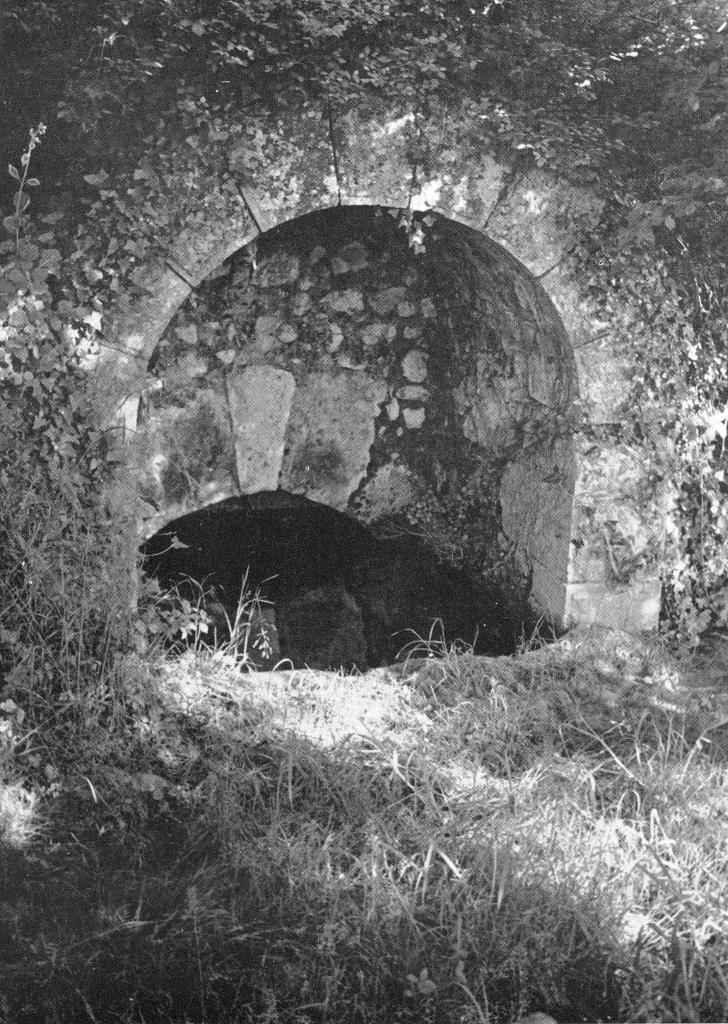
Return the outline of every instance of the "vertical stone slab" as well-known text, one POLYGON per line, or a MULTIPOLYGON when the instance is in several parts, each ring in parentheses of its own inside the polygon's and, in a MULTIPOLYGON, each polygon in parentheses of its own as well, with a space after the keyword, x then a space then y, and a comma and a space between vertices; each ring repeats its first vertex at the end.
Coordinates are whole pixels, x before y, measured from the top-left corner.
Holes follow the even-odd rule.
POLYGON ((536 606, 557 623, 563 620, 566 610, 566 584, 568 580, 574 497, 574 455, 569 441, 560 441, 549 447, 544 446, 522 454, 507 467, 501 485, 502 524, 504 533, 517 544, 518 553, 524 563, 532 569, 532 600, 536 606))
POLYGON ((566 610, 567 623, 593 623, 632 631, 656 628, 658 624, 661 587, 658 570, 674 532, 669 489, 651 474, 651 466, 639 449, 632 445, 606 440, 588 442, 582 439, 578 456, 578 475, 576 480, 574 521, 572 525, 572 552, 566 610))
POLYGON ((232 422, 238 478, 241 494, 265 490, 276 490, 282 465, 285 439, 295 387, 295 380, 291 372, 266 365, 247 366, 241 373, 233 372, 227 379, 228 406, 232 422))
POLYGON ((370 450, 375 438, 375 420, 387 393, 385 381, 372 380, 360 372, 342 371, 313 373, 296 390, 286 439, 287 449, 282 469, 281 484, 284 489, 341 510, 345 509, 349 499, 365 476, 370 459, 370 450))

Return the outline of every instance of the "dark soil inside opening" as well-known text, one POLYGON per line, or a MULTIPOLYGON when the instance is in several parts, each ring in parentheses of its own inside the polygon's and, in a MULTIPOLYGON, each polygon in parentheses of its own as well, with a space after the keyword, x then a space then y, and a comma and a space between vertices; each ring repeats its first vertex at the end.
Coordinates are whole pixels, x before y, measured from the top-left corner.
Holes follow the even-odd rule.
POLYGON ((496 655, 512 653, 522 635, 527 611, 520 601, 466 571, 445 565, 415 536, 386 537, 329 507, 290 495, 273 493, 225 500, 171 522, 142 546, 145 573, 156 578, 164 589, 173 589, 194 602, 204 592, 203 606, 214 624, 217 639, 230 639, 226 621, 234 622, 244 581, 248 595, 258 590, 265 603, 251 614, 248 651, 260 668, 288 658, 294 667, 364 669, 394 662, 405 647, 418 638, 471 643, 477 653, 496 655), (266 642, 255 643, 262 631, 266 642))

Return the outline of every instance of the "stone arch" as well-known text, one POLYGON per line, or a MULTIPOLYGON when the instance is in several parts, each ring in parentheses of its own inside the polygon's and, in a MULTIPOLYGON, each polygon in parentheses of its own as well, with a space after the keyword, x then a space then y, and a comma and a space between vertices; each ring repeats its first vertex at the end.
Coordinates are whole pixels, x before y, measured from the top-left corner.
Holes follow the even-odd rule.
MULTIPOLYGON (((574 359, 568 374, 572 398, 578 392, 585 425, 618 424, 630 374, 626 356, 610 348, 608 327, 599 321, 568 258, 575 229, 597 223, 602 203, 587 189, 568 187, 543 171, 519 171, 489 154, 472 150, 467 120, 449 115, 436 126, 427 171, 413 165, 408 152, 414 115, 394 116, 389 110, 344 112, 332 127, 312 105, 298 114, 287 114, 272 125, 264 112, 256 129, 246 128, 251 144, 231 152, 229 164, 234 176, 241 160, 246 170, 234 180, 206 180, 206 201, 191 225, 164 239, 164 254, 148 264, 147 295, 132 310, 119 309, 110 347, 102 352, 102 394, 119 397, 125 425, 134 433, 140 396, 149 385, 145 367, 171 317, 201 281, 237 251, 276 226, 321 208, 375 206, 435 212, 474 233, 483 256, 496 245, 501 264, 520 285, 522 308, 530 306, 537 321, 557 323, 574 359), (252 152, 256 174, 249 174, 252 152)), ((551 616, 564 622, 593 621, 640 627, 655 625, 657 613, 655 572, 643 571, 633 578, 620 575, 614 551, 633 539, 639 514, 623 485, 639 475, 639 453, 619 444, 594 443, 584 430, 573 434, 553 432, 537 453, 526 448, 513 459, 501 485, 505 529, 534 570, 536 600, 551 616)), ((526 387, 539 357, 538 344, 525 368, 526 387)), ((632 545, 627 555, 641 569, 643 561, 632 545)), ((645 550, 652 541, 643 530, 636 542, 645 550)))

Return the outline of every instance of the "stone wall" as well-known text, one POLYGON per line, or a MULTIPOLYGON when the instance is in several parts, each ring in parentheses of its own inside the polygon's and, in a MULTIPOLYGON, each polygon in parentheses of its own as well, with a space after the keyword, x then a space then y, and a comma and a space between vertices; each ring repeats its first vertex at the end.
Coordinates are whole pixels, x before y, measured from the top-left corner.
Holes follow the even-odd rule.
MULTIPOLYGON (((382 208, 332 209, 308 216, 265 235, 252 255, 248 247, 232 257, 199 287, 173 318, 152 357, 151 367, 162 387, 153 389, 138 422, 146 437, 139 469, 142 495, 157 511, 148 528, 223 497, 280 489, 350 512, 366 522, 381 521, 398 512, 439 551, 487 574, 502 561, 509 541, 503 536, 499 492, 504 497, 512 536, 531 557, 521 559, 525 577, 537 555, 536 594, 544 604, 557 596, 547 573, 564 574, 569 545, 556 541, 553 529, 531 521, 511 473, 509 486, 501 491, 505 469, 524 449, 544 477, 551 470, 550 451, 556 437, 565 431, 574 387, 573 365, 558 318, 523 271, 501 250, 459 226, 434 217, 418 252, 408 245, 408 234, 382 208)), ((569 493, 560 520, 569 522, 569 493)))
MULTIPOLYGON (((424 492, 442 503, 455 491, 489 501, 504 535, 533 577, 534 601, 557 618, 638 628, 656 624, 661 550, 670 514, 658 471, 646 464, 637 442, 621 437, 633 360, 618 313, 607 322, 569 253, 576 234, 597 230, 603 199, 592 190, 564 183, 542 169, 523 169, 510 151, 488 150, 468 111, 431 108, 426 118, 385 102, 339 111, 306 99, 273 112, 253 99, 238 121, 233 113, 214 139, 169 141, 157 147, 170 183, 167 204, 155 213, 157 247, 134 274, 145 285, 137 297, 123 295, 105 333, 96 381, 105 424, 111 408, 137 440, 128 465, 143 478, 142 533, 188 508, 262 487, 285 487, 370 517, 424 492), (314 258, 315 246, 283 245, 276 259, 266 248, 285 224, 327 208, 362 206, 439 214, 440 237, 427 242, 427 272, 412 276, 365 239, 350 237, 314 258), (257 239, 263 257, 250 285, 251 261, 236 255, 257 239), (213 290, 221 297, 217 308, 196 316, 213 290), (411 144, 414 128, 427 153, 422 161, 411 144)), ((143 194, 129 201, 128 218, 147 217, 143 194)), ((493 531, 491 521, 474 516, 472 533, 493 531)))

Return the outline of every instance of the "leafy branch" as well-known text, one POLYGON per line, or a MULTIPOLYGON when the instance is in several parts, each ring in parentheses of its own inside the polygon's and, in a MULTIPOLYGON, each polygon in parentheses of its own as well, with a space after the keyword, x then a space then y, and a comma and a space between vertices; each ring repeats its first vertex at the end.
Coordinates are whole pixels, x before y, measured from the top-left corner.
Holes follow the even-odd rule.
POLYGON ((27 188, 38 187, 40 183, 39 179, 34 177, 28 177, 32 152, 40 142, 46 130, 46 125, 40 122, 37 128, 31 128, 29 132, 29 139, 27 147, 21 156, 22 174, 14 164, 8 163, 8 172, 11 178, 18 182, 18 188, 13 197, 14 207, 14 213, 3 219, 3 225, 10 234, 14 234, 16 252, 19 251, 21 229, 24 223, 24 215, 30 203, 30 198, 26 192, 27 188))

